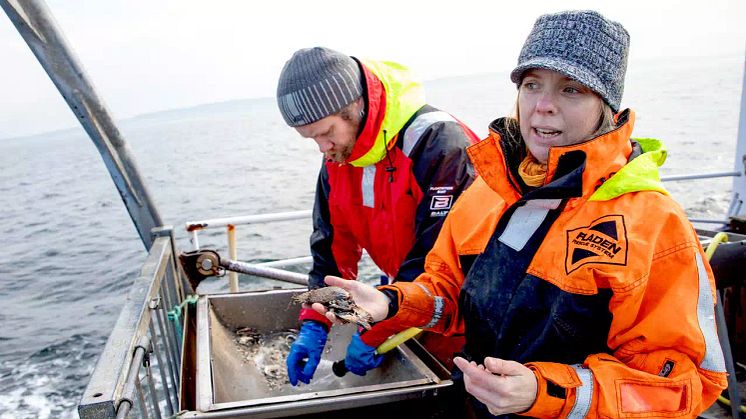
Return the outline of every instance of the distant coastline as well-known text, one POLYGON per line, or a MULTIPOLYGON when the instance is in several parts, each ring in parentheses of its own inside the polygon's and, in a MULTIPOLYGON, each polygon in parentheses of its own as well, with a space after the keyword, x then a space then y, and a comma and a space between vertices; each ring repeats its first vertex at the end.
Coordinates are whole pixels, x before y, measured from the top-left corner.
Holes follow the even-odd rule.
MULTIPOLYGON (((250 111, 259 108, 266 109, 265 105, 276 100, 272 97, 258 97, 254 98, 232 99, 223 101, 190 105, 182 107, 152 111, 117 119, 117 123, 124 125, 132 121, 175 119, 193 116, 200 113, 212 113, 250 111)), ((707 62, 711 65, 713 61, 719 61, 731 64, 737 62, 741 63, 735 68, 739 71, 743 71, 744 53, 697 57, 685 56, 654 58, 642 58, 635 60, 635 65, 629 67, 634 73, 628 74, 628 85, 632 84, 629 79, 636 73, 641 73, 667 67, 700 65, 707 62)), ((443 84, 466 82, 472 84, 481 80, 488 81, 507 81, 507 71, 497 71, 448 76, 424 81, 426 91, 443 84)), ((0 136, 0 142, 9 141, 21 141, 38 137, 44 137, 49 139, 60 138, 80 132, 80 125, 61 128, 27 134, 4 136, 0 136)))

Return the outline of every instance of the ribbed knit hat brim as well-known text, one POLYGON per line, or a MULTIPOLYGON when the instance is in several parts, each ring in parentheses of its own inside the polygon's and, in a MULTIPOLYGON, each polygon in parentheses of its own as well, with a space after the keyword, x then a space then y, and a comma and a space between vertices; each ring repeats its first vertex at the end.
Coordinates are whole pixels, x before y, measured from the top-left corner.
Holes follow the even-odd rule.
POLYGON ((362 83, 359 65, 352 57, 327 48, 315 47, 298 50, 286 63, 280 75, 277 88, 278 107, 284 119, 289 126, 294 127, 310 124, 338 112, 362 95, 362 83))
POLYGON ((515 84, 520 84, 526 71, 533 68, 543 68, 559 72, 585 85, 596 92, 607 102, 614 112, 618 112, 623 94, 629 44, 629 35, 621 24, 611 21, 594 11, 569 11, 545 15, 538 18, 520 53, 517 66, 511 73, 511 79, 515 84))

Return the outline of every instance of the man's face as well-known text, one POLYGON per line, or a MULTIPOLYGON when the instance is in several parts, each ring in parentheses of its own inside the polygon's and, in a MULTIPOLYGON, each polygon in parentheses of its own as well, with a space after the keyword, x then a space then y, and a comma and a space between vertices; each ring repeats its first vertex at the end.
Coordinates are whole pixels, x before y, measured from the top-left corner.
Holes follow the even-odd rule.
POLYGON ((328 159, 338 163, 344 163, 351 154, 356 141, 359 127, 362 122, 356 106, 352 106, 351 108, 337 114, 326 117, 310 124, 294 128, 303 137, 312 139, 317 143, 319 150, 328 159))

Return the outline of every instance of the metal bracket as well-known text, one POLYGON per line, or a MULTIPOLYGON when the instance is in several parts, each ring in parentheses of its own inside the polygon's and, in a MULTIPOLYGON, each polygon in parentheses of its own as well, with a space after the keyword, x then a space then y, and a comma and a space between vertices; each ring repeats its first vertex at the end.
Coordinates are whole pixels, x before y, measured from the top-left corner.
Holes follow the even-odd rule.
POLYGON ((159 297, 155 297, 157 298, 153 298, 149 303, 149 307, 152 311, 153 310, 160 308, 161 298, 159 297))
POLYGON ((152 238, 154 239, 158 237, 172 237, 174 228, 173 225, 167 225, 163 226, 160 226, 152 228, 150 232, 152 238))
POLYGON ((196 291, 197 287, 201 281, 210 276, 221 276, 225 274, 225 270, 221 265, 221 260, 220 256, 216 251, 205 249, 187 252, 181 252, 178 258, 188 279, 193 291, 196 291))

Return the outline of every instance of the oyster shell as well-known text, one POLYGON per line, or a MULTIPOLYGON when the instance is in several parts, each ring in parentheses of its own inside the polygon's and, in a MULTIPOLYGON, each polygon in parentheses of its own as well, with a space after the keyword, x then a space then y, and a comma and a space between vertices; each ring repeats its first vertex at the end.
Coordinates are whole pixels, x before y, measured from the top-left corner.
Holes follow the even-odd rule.
POLYGON ((367 330, 371 328, 370 324, 373 320, 371 316, 368 312, 356 305, 349 292, 339 287, 332 286, 328 286, 309 291, 292 297, 292 302, 305 304, 320 303, 338 318, 344 322, 356 323, 367 330))

